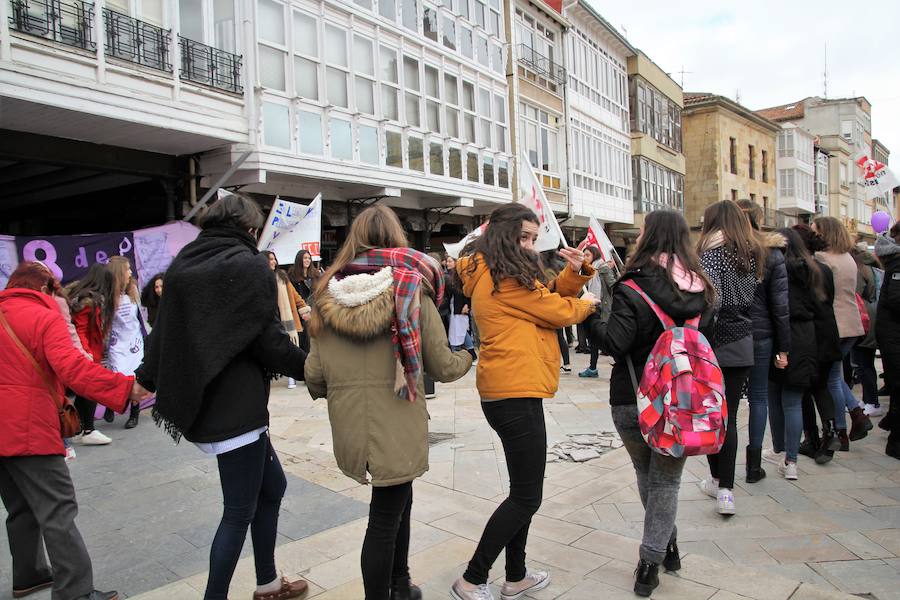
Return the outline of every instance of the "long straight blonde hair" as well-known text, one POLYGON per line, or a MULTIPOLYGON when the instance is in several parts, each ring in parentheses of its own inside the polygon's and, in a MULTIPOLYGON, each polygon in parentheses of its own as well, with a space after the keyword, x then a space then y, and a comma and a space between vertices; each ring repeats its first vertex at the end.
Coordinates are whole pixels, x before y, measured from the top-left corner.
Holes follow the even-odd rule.
POLYGON ((115 294, 116 304, 118 304, 119 298, 122 294, 127 294, 134 304, 139 304, 139 298, 136 284, 134 281, 133 274, 130 278, 127 273, 131 267, 131 263, 127 258, 120 256, 116 256, 109 259, 108 265, 115 279, 115 294))

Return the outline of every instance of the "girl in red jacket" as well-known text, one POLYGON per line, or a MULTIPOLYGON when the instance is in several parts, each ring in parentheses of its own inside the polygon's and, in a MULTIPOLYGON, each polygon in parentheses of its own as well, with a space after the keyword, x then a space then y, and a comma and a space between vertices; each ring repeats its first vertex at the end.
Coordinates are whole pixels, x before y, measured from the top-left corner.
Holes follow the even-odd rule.
MULTIPOLYGON (((87 274, 80 280, 70 285, 67 291, 71 307, 72 319, 84 348, 91 356, 95 363, 101 364, 104 356, 104 351, 115 312, 117 295, 115 277, 107 265, 96 263, 90 267, 87 274)), ((84 445, 105 445, 110 443, 111 439, 94 428, 94 421, 96 402, 77 394, 75 402, 82 424, 82 434, 76 439, 84 445)))

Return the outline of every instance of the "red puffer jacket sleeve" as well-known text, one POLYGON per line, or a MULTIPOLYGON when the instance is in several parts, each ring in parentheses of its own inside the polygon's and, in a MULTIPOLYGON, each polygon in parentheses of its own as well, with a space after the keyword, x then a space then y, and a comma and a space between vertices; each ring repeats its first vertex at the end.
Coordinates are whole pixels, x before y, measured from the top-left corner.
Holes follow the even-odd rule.
POLYGON ((124 412, 133 383, 134 378, 110 371, 91 361, 78 351, 72 343, 64 320, 60 317, 49 319, 43 337, 43 349, 45 358, 61 383, 83 397, 93 400, 118 412, 124 412))

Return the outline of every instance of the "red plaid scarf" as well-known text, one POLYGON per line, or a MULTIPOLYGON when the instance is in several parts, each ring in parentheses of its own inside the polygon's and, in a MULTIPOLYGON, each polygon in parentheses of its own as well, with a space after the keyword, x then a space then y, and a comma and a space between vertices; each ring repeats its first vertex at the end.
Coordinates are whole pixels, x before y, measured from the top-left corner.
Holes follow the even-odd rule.
POLYGON ((422 280, 427 279, 435 292, 435 304, 440 305, 444 292, 444 279, 439 265, 430 256, 410 248, 386 248, 370 250, 360 255, 343 269, 344 274, 370 273, 385 267, 392 267, 394 287, 395 311, 392 321, 392 338, 398 363, 398 378, 395 389, 399 396, 412 402, 416 401, 418 380, 422 369, 420 354, 421 350, 421 337, 419 324, 420 308, 419 300, 422 280))

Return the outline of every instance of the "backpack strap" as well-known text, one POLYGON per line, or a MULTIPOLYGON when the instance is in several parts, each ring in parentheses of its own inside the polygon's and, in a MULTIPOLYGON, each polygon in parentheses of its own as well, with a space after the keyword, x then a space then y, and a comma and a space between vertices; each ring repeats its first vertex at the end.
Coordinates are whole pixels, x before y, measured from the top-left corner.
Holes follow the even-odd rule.
POLYGON ((630 288, 639 294, 642 298, 649 306, 657 316, 663 326, 664 330, 668 330, 677 327, 675 323, 642 289, 634 280, 630 279, 621 283, 630 288))

